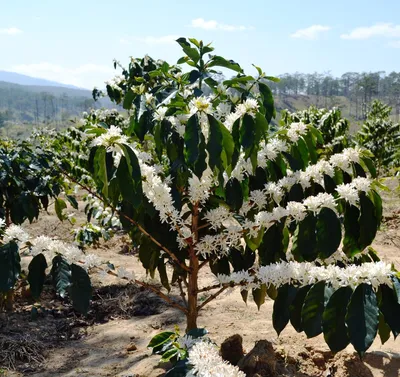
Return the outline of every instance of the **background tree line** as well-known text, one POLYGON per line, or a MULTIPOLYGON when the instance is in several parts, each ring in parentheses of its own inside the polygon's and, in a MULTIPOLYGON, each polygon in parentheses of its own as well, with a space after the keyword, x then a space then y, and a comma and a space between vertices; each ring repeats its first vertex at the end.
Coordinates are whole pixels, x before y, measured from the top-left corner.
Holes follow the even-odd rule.
POLYGON ((334 77, 329 73, 322 73, 305 74, 297 72, 292 74, 287 73, 280 76, 281 81, 277 83, 271 83, 270 85, 273 92, 283 103, 283 107, 291 105, 289 103, 285 103, 285 99, 292 96, 306 95, 312 97, 312 103, 318 107, 329 107, 336 106, 348 108, 344 112, 348 116, 356 120, 365 120, 368 112, 368 104, 375 99, 379 100, 390 105, 393 109, 392 113, 398 120, 400 113, 400 72, 392 72, 388 74, 382 71, 377 72, 364 73, 350 72, 346 73, 339 77, 334 77), (342 97, 341 100, 337 97, 342 97))

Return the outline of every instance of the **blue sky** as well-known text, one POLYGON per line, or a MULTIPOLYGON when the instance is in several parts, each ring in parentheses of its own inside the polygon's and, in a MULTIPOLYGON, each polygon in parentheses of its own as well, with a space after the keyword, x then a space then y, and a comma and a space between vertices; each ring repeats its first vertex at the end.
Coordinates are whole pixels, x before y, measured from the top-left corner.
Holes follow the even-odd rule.
POLYGON ((113 57, 127 64, 130 56, 141 57, 146 54, 174 63, 181 55, 179 46, 172 41, 180 36, 194 37, 207 42, 213 42, 217 54, 238 61, 247 71, 252 72, 251 63, 261 66, 270 76, 297 71, 306 73, 330 71, 335 76, 350 71, 400 71, 400 0, 337 0, 333 1, 299 0, 195 1, 187 0, 156 1, 66 0, 0 0, 0 70, 8 70, 88 88, 102 86, 104 81, 114 75, 112 64, 113 57))

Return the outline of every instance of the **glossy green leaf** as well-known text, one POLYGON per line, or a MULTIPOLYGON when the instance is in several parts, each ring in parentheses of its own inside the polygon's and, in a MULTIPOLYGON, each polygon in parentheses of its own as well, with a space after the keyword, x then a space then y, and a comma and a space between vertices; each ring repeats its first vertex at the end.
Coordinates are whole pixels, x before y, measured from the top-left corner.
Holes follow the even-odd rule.
POLYGON ((65 297, 71 283, 70 281, 71 277, 71 268, 68 262, 60 255, 56 255, 52 261, 52 266, 51 273, 53 285, 57 292, 61 297, 65 297))
POLYGON ((14 288, 15 284, 21 273, 20 258, 17 244, 14 242, 10 242, 0 247, 0 293, 5 293, 14 288))
POLYGON ((307 294, 311 287, 311 285, 307 285, 298 289, 297 293, 294 299, 290 305, 289 308, 289 315, 290 321, 292 325, 297 332, 302 332, 303 330, 302 322, 301 313, 305 298, 307 294))
POLYGON ((70 279, 71 283, 68 288, 71 300, 72 300, 73 308, 79 312, 85 314, 88 312, 90 305, 90 300, 92 296, 92 288, 89 276, 85 269, 75 264, 71 264, 71 277, 70 279))
POLYGON ((296 228, 293 239, 292 253, 297 261, 314 261, 318 255, 317 244, 317 240, 316 229, 317 221, 316 217, 311 214, 308 214, 305 219, 299 222, 296 228))
POLYGON ((208 115, 209 129, 209 136, 208 140, 207 147, 209 158, 209 165, 212 170, 215 166, 220 169, 222 168, 221 163, 221 155, 223 148, 223 137, 220 124, 212 115, 208 115))
POLYGON ((334 252, 336 252, 340 245, 342 236, 341 231, 341 224, 339 219, 335 212, 332 209, 323 207, 317 217, 316 230, 316 247, 320 258, 323 259, 330 257, 334 252))
POLYGON ((238 211, 242 206, 243 202, 243 196, 242 187, 239 181, 235 178, 230 178, 227 183, 225 188, 226 202, 234 211, 238 211))
POLYGON ((379 315, 379 319, 378 332, 381 342, 382 345, 386 343, 386 341, 390 339, 390 334, 391 330, 390 328, 385 321, 383 314, 380 311, 379 315))
POLYGON ((332 288, 326 285, 325 281, 320 281, 312 286, 308 292, 304 301, 301 314, 303 328, 308 338, 312 338, 322 333, 322 318, 325 307, 327 303, 333 292, 332 288))
POLYGON ((290 318, 290 306, 295 298, 296 297, 297 289, 291 285, 286 284, 278 289, 278 294, 274 302, 272 320, 273 318, 273 326, 278 335, 278 337, 288 323, 290 318))
POLYGON ((390 328, 393 334, 395 339, 400 332, 400 305, 397 301, 397 298, 394 291, 390 287, 386 285, 380 285, 381 296, 380 309, 384 317, 385 321, 390 328))
POLYGON ((349 338, 347 334, 347 329, 345 321, 347 311, 347 307, 353 291, 350 287, 342 287, 333 293, 325 307, 322 318, 322 326, 325 340, 332 352, 338 352, 347 347, 350 342, 349 338))
POLYGON ((54 206, 55 206, 55 211, 59 220, 63 220, 67 217, 63 214, 63 210, 67 208, 67 206, 64 200, 60 198, 56 198, 54 206))
POLYGON ((259 288, 253 289, 252 288, 252 292, 253 298, 258 308, 258 310, 260 309, 261 305, 265 303, 266 294, 267 288, 265 284, 261 284, 259 288))
POLYGON ((38 299, 42 291, 46 276, 45 272, 47 268, 47 264, 45 256, 41 253, 33 257, 28 267, 28 280, 33 298, 38 299))
POLYGON ((371 286, 364 283, 358 286, 352 295, 350 302, 347 309, 346 322, 347 325, 349 338, 351 343, 359 354, 362 357, 374 341, 377 333, 379 321, 379 310, 376 295, 371 286))

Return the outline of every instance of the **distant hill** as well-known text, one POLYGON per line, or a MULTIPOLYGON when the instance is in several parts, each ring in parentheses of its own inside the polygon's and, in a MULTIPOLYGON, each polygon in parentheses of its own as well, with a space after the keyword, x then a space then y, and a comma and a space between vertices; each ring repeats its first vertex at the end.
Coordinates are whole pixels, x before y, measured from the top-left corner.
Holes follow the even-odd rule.
POLYGON ((76 89, 83 89, 78 87, 71 85, 64 84, 40 78, 33 77, 21 74, 14 72, 4 71, 0 70, 0 81, 6 82, 23 85, 44 86, 53 86, 69 88, 76 89))
POLYGON ((115 107, 108 98, 103 98, 96 102, 93 100, 91 91, 72 87, 68 87, 32 85, 22 85, 8 82, 0 81, 0 138, 3 135, 17 137, 23 137, 28 136, 33 126, 46 126, 61 129, 71 125, 71 120, 81 118, 82 112, 87 111, 93 108, 113 108, 115 107))

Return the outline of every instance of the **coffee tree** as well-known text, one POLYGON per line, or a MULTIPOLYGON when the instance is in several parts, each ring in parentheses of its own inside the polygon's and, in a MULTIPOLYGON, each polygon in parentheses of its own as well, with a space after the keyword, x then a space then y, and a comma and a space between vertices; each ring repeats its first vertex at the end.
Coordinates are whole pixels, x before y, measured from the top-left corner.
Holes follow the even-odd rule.
POLYGON ((391 107, 377 100, 375 100, 371 105, 370 109, 367 114, 367 118, 361 129, 357 134, 357 138, 360 144, 371 151, 375 158, 375 163, 379 171, 382 172, 387 171, 388 169, 400 166, 400 124, 392 121, 390 116, 392 109, 391 107))
POLYGON ((31 222, 39 217, 40 212, 47 209, 53 199, 56 213, 60 219, 66 218, 63 210, 67 207, 66 200, 76 209, 77 203, 70 185, 59 167, 60 162, 54 151, 44 149, 27 141, 19 143, 12 141, 2 140, 0 144, 0 295, 0 310, 3 305, 8 309, 12 309, 14 298, 14 290, 19 282, 25 284, 33 300, 39 300, 47 276, 52 282, 56 292, 62 297, 69 295, 72 299, 74 308, 82 312, 87 312, 91 295, 91 284, 86 270, 93 267, 100 262, 92 255, 85 255, 79 248, 45 236, 31 237, 19 226, 27 220, 31 222), (22 271, 20 253, 32 256, 27 272, 22 271))
MULTIPOLYGON (((304 331, 309 338, 323 333, 330 348, 336 352, 351 343, 361 355, 368 349, 379 330, 382 340, 386 341, 388 328, 396 337, 400 330, 400 323, 394 314, 400 312, 400 282, 392 266, 381 261, 370 247, 382 219, 382 204, 373 179, 376 175, 369 151, 358 148, 344 148, 338 153, 326 153, 323 130, 302 119, 285 123, 275 132, 269 131, 269 124, 275 113, 273 97, 268 86, 269 77, 257 66, 257 76, 246 75, 238 63, 213 54, 213 47, 195 39, 179 38, 178 42, 185 55, 174 65, 147 57, 133 60, 107 87, 109 98, 129 111, 129 121, 123 127, 95 122, 86 124, 86 133, 92 136, 89 164, 97 188, 91 193, 118 213, 122 224, 136 245, 140 245, 139 260, 152 277, 157 273, 164 288, 169 292, 173 283, 180 289, 182 300, 178 302, 156 287, 136 278, 135 282, 152 290, 186 315, 188 334, 196 328, 199 311, 228 288, 239 286, 245 302, 250 292, 258 306, 263 304, 267 295, 274 299, 273 323, 278 335, 290 321, 298 332, 304 331), (203 286, 198 276, 208 267, 216 277, 215 284, 203 286), (234 71, 236 75, 220 83, 218 68, 234 71), (188 72, 181 69, 181 63, 189 66, 188 72), (199 295, 208 296, 200 301, 199 295)), ((160 351, 172 338, 165 334, 152 344, 160 351)))

